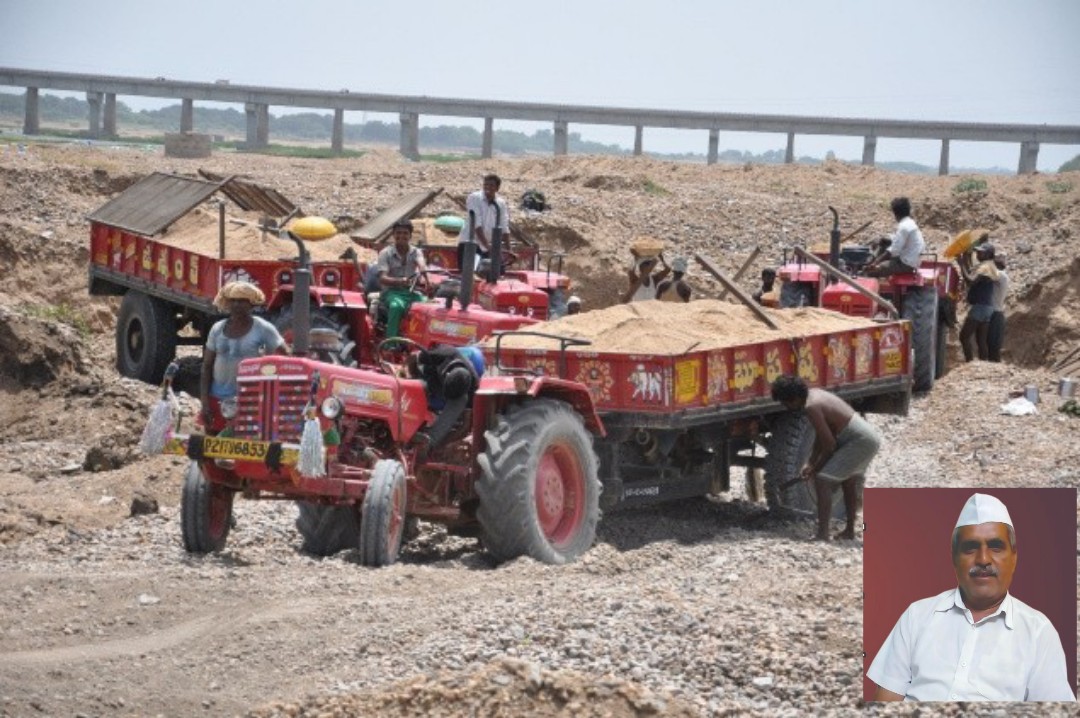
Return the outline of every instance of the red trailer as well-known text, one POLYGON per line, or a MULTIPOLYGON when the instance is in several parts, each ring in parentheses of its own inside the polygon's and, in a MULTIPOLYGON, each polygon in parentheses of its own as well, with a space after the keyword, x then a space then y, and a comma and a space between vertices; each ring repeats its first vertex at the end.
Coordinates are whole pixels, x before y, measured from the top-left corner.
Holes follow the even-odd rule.
MULTIPOLYGON (((301 264, 294 241, 279 239, 277 229, 301 211, 277 192, 233 178, 210 180, 155 173, 145 177, 90 215, 89 291, 93 295, 123 296, 116 328, 117 367, 122 375, 159 384, 179 345, 202 345, 214 321, 221 317, 213 303, 219 289, 229 281, 242 280, 256 284, 267 296, 266 317, 291 338, 294 281, 301 264)), ((342 234, 310 246, 310 328, 333 331, 340 339, 325 359, 346 365, 371 364, 373 348, 383 336, 378 315, 373 316, 361 282, 375 253, 342 234)), ((506 316, 473 305, 466 310, 433 303, 413 305, 403 326, 405 335, 428 347, 436 343, 462 344, 535 321, 527 316, 506 316)), ((198 386, 188 375, 184 386, 198 386)))

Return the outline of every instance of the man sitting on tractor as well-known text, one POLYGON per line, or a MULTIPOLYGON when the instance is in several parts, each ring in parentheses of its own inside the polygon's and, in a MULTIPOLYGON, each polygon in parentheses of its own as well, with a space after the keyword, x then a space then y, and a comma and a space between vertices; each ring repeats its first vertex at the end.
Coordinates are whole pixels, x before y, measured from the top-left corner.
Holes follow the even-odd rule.
POLYGON ((426 271, 426 264, 421 249, 410 245, 413 229, 411 222, 404 220, 395 223, 392 228, 393 244, 380 251, 377 261, 378 282, 381 288, 380 303, 387 308, 387 319, 386 338, 398 337, 401 321, 411 304, 426 297, 411 290, 410 286, 414 281, 417 273, 426 271))
POLYGON ((925 247, 925 242, 920 230, 911 215, 911 207, 909 199, 905 197, 899 197, 892 200, 891 209, 897 222, 896 232, 886 247, 882 246, 865 271, 866 276, 881 277, 892 275, 915 273, 919 267, 921 255, 925 247))

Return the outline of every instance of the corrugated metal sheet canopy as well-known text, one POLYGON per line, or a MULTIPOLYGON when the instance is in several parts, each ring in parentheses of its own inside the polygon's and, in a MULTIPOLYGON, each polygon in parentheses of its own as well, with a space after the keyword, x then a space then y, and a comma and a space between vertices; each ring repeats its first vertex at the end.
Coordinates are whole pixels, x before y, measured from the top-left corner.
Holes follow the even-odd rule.
POLYGON ((88 216, 88 220, 109 225, 148 237, 155 236, 215 193, 220 187, 219 183, 161 173, 153 173, 133 185, 88 216))

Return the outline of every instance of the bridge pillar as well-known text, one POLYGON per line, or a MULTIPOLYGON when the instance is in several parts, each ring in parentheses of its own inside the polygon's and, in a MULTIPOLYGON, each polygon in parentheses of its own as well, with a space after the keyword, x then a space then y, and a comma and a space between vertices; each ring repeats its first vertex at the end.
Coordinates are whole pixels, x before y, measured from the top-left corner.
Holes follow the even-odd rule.
POLYGON ((105 93, 104 100, 103 133, 105 137, 113 138, 117 136, 116 105, 116 97, 115 93, 105 93))
POLYGON ((554 155, 568 155, 568 125, 567 121, 559 120, 554 121, 554 155))
POLYGON ((336 108, 334 112, 332 128, 331 147, 332 152, 336 154, 343 154, 344 144, 344 108, 336 108))
POLYGON ((101 133, 101 115, 102 93, 98 92, 87 92, 86 95, 88 107, 88 136, 91 138, 98 138, 101 133))
POLYGON ((188 132, 193 132, 194 126, 193 100, 189 98, 183 98, 181 103, 180 130, 181 133, 188 132))
POLYGON ((269 105, 261 103, 257 105, 256 115, 257 119, 257 139, 258 147, 263 148, 267 147, 269 143, 269 105))
POLYGON ((28 87, 26 91, 24 113, 24 121, 23 134, 28 135, 36 135, 40 132, 39 113, 39 89, 36 87, 28 87))
POLYGON ((790 164, 794 162, 794 145, 795 133, 787 133, 787 141, 785 153, 785 163, 790 164))
POLYGON ((643 153, 643 126, 639 125, 635 125, 635 133, 634 148, 633 152, 634 156, 641 156, 643 153))
POLYGON ((942 141, 938 172, 939 176, 945 176, 949 174, 949 145, 950 141, 947 139, 943 139, 942 141))
POLYGON ((709 134, 708 145, 707 164, 710 165, 716 164, 718 160, 718 147, 719 131, 716 129, 710 129, 709 134))
POLYGON ((268 105, 261 103, 245 103, 246 129, 245 149, 255 149, 264 148, 268 145, 269 127, 269 118, 268 105))
POLYGON ((419 113, 400 113, 399 117, 400 125, 400 153, 405 157, 411 160, 418 161, 420 157, 418 145, 419 133, 419 113))
POLYGON ((484 128, 482 138, 482 158, 489 159, 493 156, 493 117, 484 117, 484 128))
POLYGON ((875 159, 877 140, 877 136, 866 136, 864 139, 864 144, 862 160, 862 165, 874 167, 875 159))
POLYGON ((1035 141, 1026 141, 1021 143, 1020 156, 1018 168, 1018 174, 1031 174, 1036 172, 1039 147, 1039 143, 1035 141))

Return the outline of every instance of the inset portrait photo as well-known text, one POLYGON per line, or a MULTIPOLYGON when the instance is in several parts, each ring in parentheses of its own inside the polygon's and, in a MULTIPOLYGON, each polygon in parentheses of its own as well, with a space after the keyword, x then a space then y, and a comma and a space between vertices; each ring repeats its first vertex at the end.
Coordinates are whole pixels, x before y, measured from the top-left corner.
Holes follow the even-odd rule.
POLYGON ((867 488, 864 493, 864 700, 977 701, 1075 701, 1077 628, 1077 517, 1075 489, 867 488))

